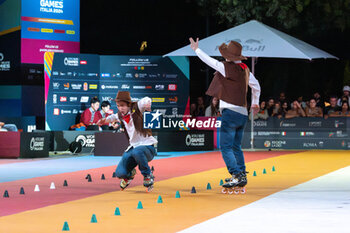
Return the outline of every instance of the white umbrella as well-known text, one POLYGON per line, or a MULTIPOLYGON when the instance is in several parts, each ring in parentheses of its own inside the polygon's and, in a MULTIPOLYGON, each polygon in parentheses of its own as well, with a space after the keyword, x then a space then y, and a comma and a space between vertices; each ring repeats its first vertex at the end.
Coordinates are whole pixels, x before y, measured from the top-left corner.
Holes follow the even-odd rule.
MULTIPOLYGON (((306 59, 310 60, 318 58, 331 58, 338 59, 338 58, 307 43, 295 38, 255 20, 252 20, 248 22, 216 34, 201 40, 200 39, 199 47, 210 56, 221 56, 218 48, 223 42, 227 43, 232 40, 239 42, 242 46, 242 53, 244 56, 252 58, 252 73, 255 74, 255 58, 259 57, 282 58, 287 58, 306 59)), ((188 44, 187 46, 181 48, 163 56, 197 56, 188 44)), ((253 149, 253 123, 252 121, 251 141, 251 145, 253 149)))

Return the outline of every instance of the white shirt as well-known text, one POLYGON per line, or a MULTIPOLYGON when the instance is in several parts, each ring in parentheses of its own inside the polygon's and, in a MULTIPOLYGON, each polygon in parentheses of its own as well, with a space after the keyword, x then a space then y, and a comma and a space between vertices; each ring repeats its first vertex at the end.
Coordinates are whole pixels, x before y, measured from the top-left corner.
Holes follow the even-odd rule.
MULTIPOLYGON (((225 68, 223 63, 217 60, 212 58, 200 49, 198 47, 195 51, 195 52, 200 59, 208 65, 219 72, 225 77, 226 77, 225 72, 225 68)), ((248 85, 252 90, 252 104, 259 105, 259 99, 261 90, 260 87, 259 83, 253 74, 250 72, 248 85)), ((248 112, 246 107, 239 106, 228 103, 222 100, 220 100, 220 109, 228 108, 229 109, 237 112, 244 115, 248 115, 248 112)), ((241 63, 241 61, 235 61, 235 63, 241 63)))
MULTIPOLYGON (((127 151, 132 147, 136 148, 136 147, 140 146, 144 146, 151 145, 158 143, 158 141, 152 136, 144 136, 138 133, 135 129, 134 123, 133 122, 132 115, 130 115, 130 119, 129 123, 128 123, 122 119, 126 129, 129 136, 129 140, 130 146, 125 150, 127 151)), ((145 106, 148 104, 151 104, 152 100, 148 97, 143 98, 137 102, 138 106, 139 109, 142 114, 145 110, 145 106)), ((111 115, 106 118, 107 122, 120 122, 120 118, 119 120, 118 115, 117 113, 111 115)), ((129 114, 131 114, 130 111, 129 114)))

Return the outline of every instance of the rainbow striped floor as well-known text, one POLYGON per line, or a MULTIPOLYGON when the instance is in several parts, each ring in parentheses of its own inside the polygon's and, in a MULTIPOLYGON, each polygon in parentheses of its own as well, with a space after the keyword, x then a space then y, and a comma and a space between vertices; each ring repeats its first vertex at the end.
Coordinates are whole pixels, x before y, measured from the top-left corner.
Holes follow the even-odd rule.
POLYGON ((100 233, 107 232, 234 232, 350 232, 350 151, 245 152, 248 174, 247 194, 243 195, 226 195, 221 193, 220 180, 228 176, 221 154, 216 152, 175 152, 163 153, 150 163, 155 169, 156 183, 153 192, 147 193, 142 184, 142 176, 138 173, 131 185, 125 191, 120 191, 118 179, 111 177, 120 157, 102 157, 86 156, 71 158, 58 158, 27 160, 0 160, 0 232, 10 233, 45 232, 62 232, 65 221, 70 232, 79 232, 83 233, 94 232, 100 233), (91 223, 93 213, 96 217, 97 222, 91 223), (92 182, 86 179, 87 174, 91 174, 92 182), (40 192, 34 192, 35 185, 39 186, 40 192), (115 209, 119 207, 120 215, 115 215, 115 209), (49 189, 53 181, 56 189, 49 189), (164 203, 157 203, 160 195, 164 203), (196 193, 191 193, 192 186, 196 188, 196 193), (3 197, 6 190, 10 197, 3 197), (178 190, 181 198, 175 198, 178 190), (22 187, 25 194, 19 194, 22 187), (143 208, 138 209, 140 201, 143 208), (206 189, 210 182, 211 189, 206 189), (101 179, 102 173, 106 179, 101 179), (67 186, 63 185, 66 180, 67 186))

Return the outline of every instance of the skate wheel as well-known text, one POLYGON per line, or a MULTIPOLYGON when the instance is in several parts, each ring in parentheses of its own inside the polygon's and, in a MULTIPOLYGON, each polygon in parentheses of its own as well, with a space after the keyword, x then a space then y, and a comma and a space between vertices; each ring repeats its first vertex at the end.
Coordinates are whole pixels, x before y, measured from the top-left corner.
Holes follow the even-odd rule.
POLYGON ((224 188, 220 191, 224 194, 226 194, 228 190, 226 189, 228 188, 224 188))
POLYGON ((236 195, 240 193, 240 190, 235 189, 234 191, 234 195, 235 193, 236 195))
POLYGON ((244 188, 242 189, 241 189, 240 193, 243 194, 247 193, 246 192, 246 189, 244 188))
POLYGON ((228 189, 228 194, 231 195, 235 192, 234 191, 233 189, 228 189))
POLYGON ((153 188, 153 186, 151 186, 147 188, 147 192, 150 193, 148 192, 152 192, 153 188))

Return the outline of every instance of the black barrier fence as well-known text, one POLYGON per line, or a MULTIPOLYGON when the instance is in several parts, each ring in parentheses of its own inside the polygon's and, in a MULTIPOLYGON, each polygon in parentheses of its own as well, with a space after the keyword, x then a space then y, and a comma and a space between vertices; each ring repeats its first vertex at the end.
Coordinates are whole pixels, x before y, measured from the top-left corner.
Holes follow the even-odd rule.
MULTIPOLYGON (((326 119, 322 118, 302 118, 286 119, 270 118, 267 120, 258 120, 254 121, 254 148, 257 149, 350 149, 350 140, 349 136, 350 132, 350 118, 344 117, 339 117, 333 118, 334 117, 326 119)), ((244 148, 251 148, 250 142, 251 136, 251 125, 249 121, 246 126, 242 146, 244 148)))

